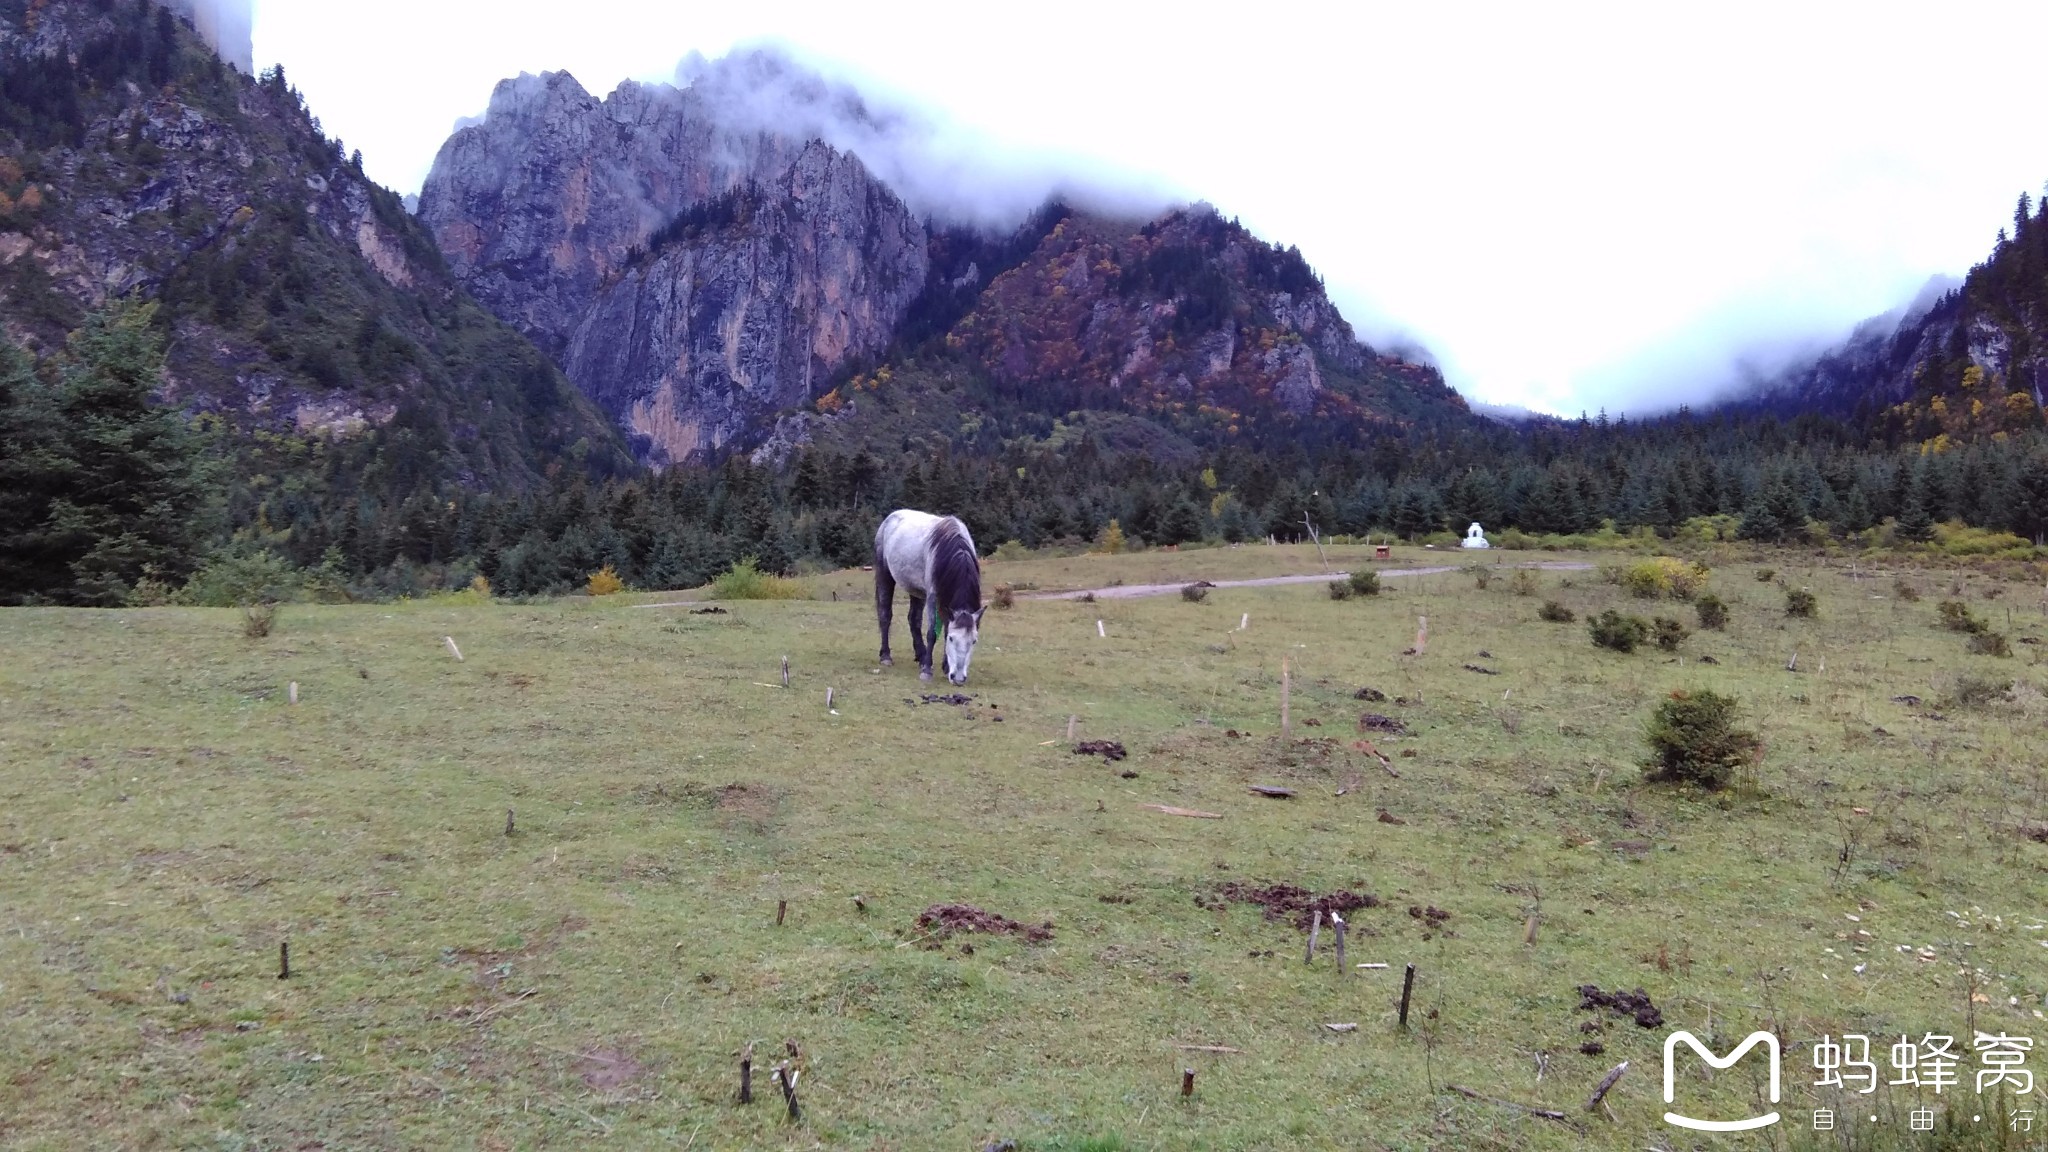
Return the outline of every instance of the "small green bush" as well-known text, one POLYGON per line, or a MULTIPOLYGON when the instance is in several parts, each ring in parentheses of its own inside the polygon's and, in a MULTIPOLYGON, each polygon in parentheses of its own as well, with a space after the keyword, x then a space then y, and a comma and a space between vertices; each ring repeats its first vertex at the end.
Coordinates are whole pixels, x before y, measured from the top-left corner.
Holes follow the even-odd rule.
POLYGON ((1694 602, 1699 624, 1702 629, 1718 631, 1725 628, 1728 618, 1728 607, 1725 601, 1713 594, 1704 594, 1694 602))
POLYGON ((1379 572, 1368 569, 1360 569, 1349 574, 1350 589, 1354 594, 1362 596, 1377 596, 1381 590, 1379 572))
POLYGON ((1631 653, 1649 636, 1650 624, 1640 617, 1622 615, 1610 609, 1589 620, 1589 629, 1593 643, 1597 646, 1625 653, 1631 653))
POLYGON ((273 629, 277 615, 277 606, 274 602, 264 601, 244 605, 241 610, 244 636, 250 639, 261 639, 267 637, 273 629))
POLYGON ((1483 591, 1489 588, 1493 578, 1493 574, 1490 567, 1475 565, 1471 567, 1477 589, 1483 591))
POLYGON ((1652 780, 1693 783, 1713 791, 1729 785, 1737 768, 1756 759, 1762 746, 1755 734, 1735 727, 1734 722, 1739 706, 1737 699, 1706 690, 1695 692, 1675 691, 1654 712, 1645 734, 1652 755, 1645 763, 1646 777, 1652 780))
POLYGON ((1031 555, 1031 550, 1018 540, 1013 539, 1004 541, 993 553, 992 559, 1003 561, 1012 561, 1029 559, 1031 555))
POLYGON ((756 557, 748 556, 737 561, 726 571, 713 580, 710 589, 712 597, 719 600, 790 600, 806 598, 806 589, 800 581, 760 571, 756 557))
POLYGON ((1656 557, 1635 563, 1619 570, 1614 581, 1634 596, 1647 599, 1668 598, 1691 600, 1703 587, 1708 570, 1704 564, 1688 564, 1671 557, 1656 557))
POLYGON ((992 599, 994 606, 1000 610, 1008 610, 1014 606, 1015 592, 1014 586, 1010 583, 1005 582, 996 585, 993 590, 992 599))
POLYGON ((1971 635, 1966 644, 1967 651, 1972 654, 2000 657, 2011 657, 2011 647, 2005 634, 1986 629, 1971 635))
POLYGON ((1967 605, 1960 601, 1951 600, 1941 602, 1938 606, 1938 614, 1941 626, 1948 630, 1974 635, 1986 631, 1988 626, 1985 621, 1971 613, 1967 605))
POLYGON ((1788 617, 1805 618, 1814 618, 1817 614, 1817 598, 1810 591, 1802 589, 1788 589, 1786 595, 1786 613, 1788 617))
POLYGON ((1199 582, 1185 585, 1181 588, 1180 593, 1183 600, 1192 603, 1200 603, 1205 600, 1209 590, 1209 586, 1199 582))
POLYGON ((1534 573, 1528 569, 1522 568, 1516 570, 1510 580, 1510 591, 1517 596, 1531 596, 1538 590, 1538 581, 1534 573))
POLYGON ((1560 623, 1573 623, 1577 618, 1575 612, 1555 600, 1546 600, 1538 611, 1539 618, 1547 622, 1560 623))
POLYGON ((304 585, 305 573, 275 552, 264 549, 252 552, 221 552, 210 558, 188 581, 178 598, 186 603, 206 607, 233 607, 288 601, 297 597, 304 585))
POLYGON ((1653 636, 1655 644, 1660 650, 1675 651, 1691 633, 1677 620, 1665 617, 1656 617, 1653 624, 1653 636))
POLYGON ((1898 598, 1910 602, 1918 602, 1921 598, 1921 594, 1918 588, 1903 577, 1895 578, 1893 586, 1895 594, 1898 598))
POLYGON ((1971 673, 1963 673, 1958 676, 1948 698, 1948 706, 1959 708, 1978 708, 2005 699, 2011 691, 2014 683, 2010 678, 1983 676, 1971 673))
POLYGON ((1329 594, 1331 599, 1337 601, 1349 600, 1353 594, 1353 583, 1345 580, 1331 580, 1328 585, 1329 594))
POLYGON ((1773 581, 1776 577, 1776 573, 1774 569, 1766 568, 1760 568, 1754 573, 1754 578, 1757 582, 1766 583, 1773 581))

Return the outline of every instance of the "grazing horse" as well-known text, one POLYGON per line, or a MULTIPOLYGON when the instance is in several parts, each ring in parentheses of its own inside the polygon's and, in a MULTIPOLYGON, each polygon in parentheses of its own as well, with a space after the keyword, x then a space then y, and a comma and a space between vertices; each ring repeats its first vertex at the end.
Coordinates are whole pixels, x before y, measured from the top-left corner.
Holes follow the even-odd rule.
POLYGON ((945 672, 953 685, 965 684, 982 614, 979 559, 967 527, 956 517, 940 517, 910 509, 898 509, 884 520, 876 532, 874 562, 876 607, 881 637, 880 664, 892 665, 889 643, 895 586, 901 582, 909 592, 909 625, 922 680, 931 679, 934 646, 943 623, 945 636, 945 672), (929 623, 923 620, 927 598, 930 602, 929 623))

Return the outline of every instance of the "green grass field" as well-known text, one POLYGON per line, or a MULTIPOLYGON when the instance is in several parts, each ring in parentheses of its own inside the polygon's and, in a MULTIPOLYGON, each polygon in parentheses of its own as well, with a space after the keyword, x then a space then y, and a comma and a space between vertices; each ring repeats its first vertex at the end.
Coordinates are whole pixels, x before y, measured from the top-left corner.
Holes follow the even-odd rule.
MULTIPOLYGON (((0 1143, 16 1148, 522 1148, 586 1143, 683 1148, 1035 1149, 2040 1147, 2048 1106, 2025 1137, 1998 1126, 2010 1102, 1969 1093, 1971 1030, 2048 1036, 2048 830, 2040 592, 1966 573, 1910 573, 1922 600, 1902 599, 1892 577, 1783 557, 1780 579, 1819 594, 1817 619, 1787 619, 1784 589, 1733 563, 1709 581, 1733 609, 1726 633, 1697 632, 1675 653, 1594 649, 1582 618, 1606 607, 1695 621, 1690 605, 1634 600, 1593 572, 1541 572, 1535 596, 1461 572, 1387 580, 1381 597, 1334 603, 1319 584, 990 610, 964 706, 924 704, 900 618, 896 668, 881 670, 863 573, 821 577, 818 600, 730 603, 706 616, 644 594, 532 604, 286 605, 267 639, 245 639, 237 612, 197 609, 0 611, 0 1143), (1674 1027, 1727 1047, 1759 1027, 1786 1037, 1784 1123, 1763 1136, 1707 1137, 1664 1125, 1660 1045, 1674 1027), (1717 795, 1642 782, 1643 726, 1658 700, 1681 687, 1735 693, 1767 751, 1744 787, 1717 795), (1960 1036, 1962 1093, 1815 1094, 1808 1044, 1823 1034, 1870 1033, 1875 1048, 1932 1030, 1960 1036), (1373 894, 1350 929, 1345 973, 1295 925, 1217 896, 1232 881, 1373 894), (925 937, 920 911, 963 902, 1053 934, 925 937), (1970 656, 1935 611, 1953 597, 2011 637, 2013 657, 1970 656), (1647 992, 1665 1025, 1580 1009, 1579 984, 1647 992), (797 1045, 803 1122, 789 1123, 767 1069, 797 1045), (1370 734, 1399 776, 1352 748, 1362 710, 1398 718, 1409 735, 1370 734), (2018 682, 2003 698, 1950 704, 1963 675, 2018 682), (1069 716, 1080 739, 1121 741, 1121 763, 1070 751, 1069 716), (1950 1130, 1908 1138, 1907 1113, 1924 1099, 1950 1130), (1598 1113, 1583 1108, 1596 1083, 1622 1059, 1631 1065, 1598 1113), (1394 1023, 1402 968, 1418 966, 1410 1028, 1394 1023), (757 1052, 754 1104, 736 1105, 739 1052, 757 1052), (1293 740, 1279 736, 1281 662, 1291 666, 1293 740), (1815 1137, 1811 1108, 1846 1108, 1840 1131, 1815 1137), (1457 1093, 1448 1086, 1567 1114, 1563 1122, 1457 1093), (1579 624, 1538 621, 1546 597, 1576 609, 1579 624), (1427 650, 1404 656, 1426 614, 1427 650)), ((1053 588, 1317 571, 1314 549, 1250 548, 991 563, 987 579, 1053 588)), ((1750 1115, 1763 1080, 1756 1060, 1711 1077, 1693 1060, 1679 1078, 1694 1115, 1750 1115)))

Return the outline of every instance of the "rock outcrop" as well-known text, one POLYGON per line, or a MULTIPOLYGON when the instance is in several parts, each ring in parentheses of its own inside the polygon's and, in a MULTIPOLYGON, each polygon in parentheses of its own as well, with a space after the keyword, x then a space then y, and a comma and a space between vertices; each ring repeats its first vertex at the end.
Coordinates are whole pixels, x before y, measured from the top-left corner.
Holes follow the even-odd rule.
POLYGON ((445 144, 421 193, 419 211, 457 277, 488 307, 555 358, 574 382, 627 430, 643 458, 658 465, 705 457, 762 427, 781 409, 806 404, 843 364, 881 351, 925 283, 926 231, 909 209, 856 158, 821 143, 728 124, 710 93, 630 82, 599 102, 564 72, 501 82, 483 121, 460 130, 445 144))

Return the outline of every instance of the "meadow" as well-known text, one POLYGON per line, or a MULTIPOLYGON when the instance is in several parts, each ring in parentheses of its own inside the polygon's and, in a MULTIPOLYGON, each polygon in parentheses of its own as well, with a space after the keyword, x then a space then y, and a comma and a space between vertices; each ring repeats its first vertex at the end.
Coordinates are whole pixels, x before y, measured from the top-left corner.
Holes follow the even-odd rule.
MULTIPOLYGON (((1625 558, 1398 551, 1382 568, 1475 563, 1476 569, 1385 578, 1381 595, 1334 601, 1320 583, 1100 601, 1030 599, 988 613, 964 704, 921 700, 954 688, 918 682, 900 617, 895 668, 881 669, 865 573, 817 576, 812 600, 707 602, 700 593, 282 607, 268 636, 249 638, 238 611, 190 608, 0 611, 0 1144, 10 1148, 527 1148, 579 1144, 696 1149, 1835 1148, 2041 1148, 2048 1107, 1971 1088, 1974 1031, 2048 1037, 2048 784, 2041 589, 1965 569, 1888 571, 1792 553, 1723 556, 1705 582, 1730 608, 1725 631, 1699 630, 1692 604, 1636 598, 1592 568, 1514 574, 1516 564, 1625 558), (1752 1136, 1685 1133, 1662 1122, 1661 1044, 1680 1027, 1724 1050, 1756 1028, 1785 1038, 1783 1123, 1752 1136), (1763 752, 1720 792, 1644 780, 1645 723, 1670 692, 1732 694, 1763 752), (1957 1035, 1962 1084, 1943 1094, 1883 1085, 1868 1098, 1813 1088, 1813 1040, 1869 1033, 1875 1060, 1900 1033, 1957 1035), (1608 608, 1695 628, 1674 651, 1596 649, 1584 621, 1608 608), (1326 925, 1310 964, 1304 922, 1261 906, 1311 898, 1351 909, 1342 971, 1326 925), (1976 654, 1939 617, 1948 600, 2010 639, 2010 656, 1976 654), (1647 996, 1658 1024, 1636 1008, 1583 1007, 1580 986, 1647 996), (794 1065, 802 1119, 791 1121, 769 1069, 794 1065), (741 1053, 752 1044, 754 1103, 736 1103, 741 1053), (1396 1019, 1407 964, 1416 968, 1408 1026, 1396 1019), (1074 752, 1084 740, 1121 743, 1124 759, 1074 752), (1836 1131, 1812 1132, 1814 1107, 1842 1109, 1836 1131), (1586 1101, 1621 1061, 1629 1066, 1596 1109, 1586 1101), (1908 1133, 1909 1113, 1937 1111, 1937 1132, 1908 1133), (1815 594, 1814 617, 1786 615, 1796 590, 1815 594), (1546 599, 1579 619, 1539 620, 1546 599), (1292 732, 1280 732, 1283 664, 1292 732)), ((984 580, 1042 591, 1319 571, 1313 547, 996 560, 984 580)), ((1751 1115, 1764 1092, 1756 1060, 1716 1074, 1693 1060, 1678 1078, 1693 1115, 1751 1115)), ((1371 563, 1350 547, 1329 549, 1332 569, 1371 563)))

